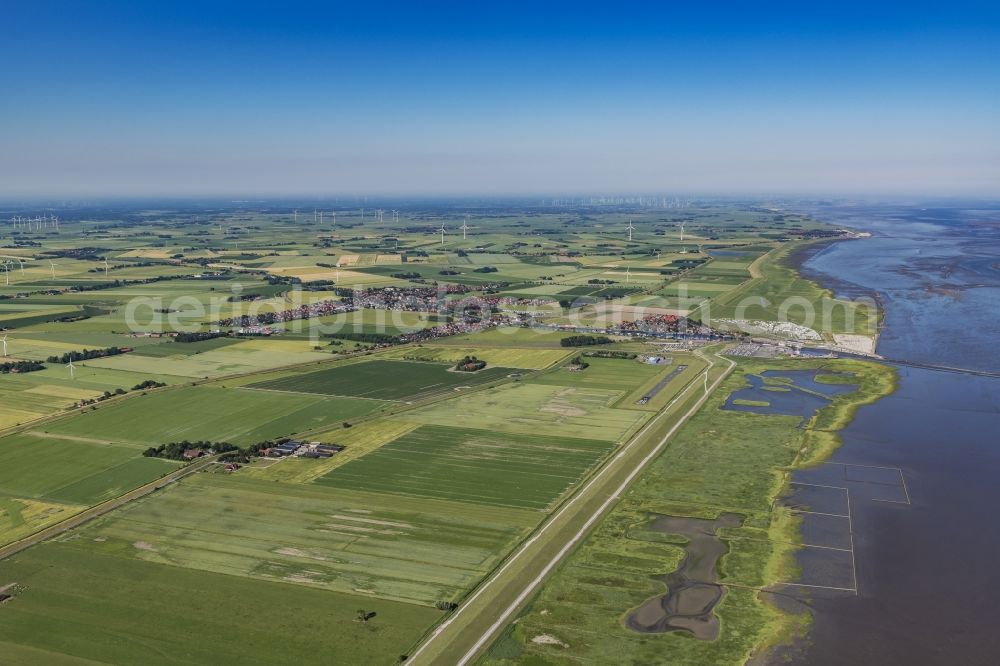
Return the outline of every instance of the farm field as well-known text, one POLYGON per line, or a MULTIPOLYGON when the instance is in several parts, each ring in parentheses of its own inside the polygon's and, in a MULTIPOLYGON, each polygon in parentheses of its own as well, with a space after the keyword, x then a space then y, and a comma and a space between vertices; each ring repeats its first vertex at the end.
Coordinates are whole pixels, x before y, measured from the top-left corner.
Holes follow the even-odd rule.
MULTIPOLYGON (((478 392, 462 398, 462 414, 474 418, 477 429, 533 435, 559 436, 618 441, 637 429, 647 416, 634 411, 613 409, 610 405, 621 396, 622 392, 603 389, 577 388, 518 382, 504 385, 488 392, 478 392)), ((456 414, 453 404, 443 403, 420 408, 407 413, 406 420, 422 423, 447 426, 455 424, 456 414)))
POLYGON ((552 365, 568 357, 572 352, 568 350, 504 347, 463 347, 450 345, 437 347, 425 346, 399 348, 382 354, 381 358, 399 358, 441 362, 456 363, 466 356, 474 356, 488 362, 488 367, 497 366, 515 369, 542 369, 552 365))
POLYGON ((277 657, 295 663, 312 663, 320 653, 325 661, 337 663, 392 663, 441 613, 433 608, 371 597, 163 565, 71 543, 46 543, 4 561, 1 586, 14 582, 24 590, 3 607, 4 620, 0 625, 0 647, 5 665, 32 666, 39 664, 136 663, 167 666, 181 663, 244 664, 272 665, 277 657), (359 607, 377 615, 366 624, 355 621, 359 607), (266 609, 266 630, 262 630, 262 609, 266 609), (178 638, 178 627, 183 627, 183 639, 178 638))
POLYGON ((464 501, 499 506, 541 510, 547 508, 612 448, 606 441, 492 432, 468 428, 437 426, 424 426, 405 434, 372 452, 317 479, 317 483, 338 488, 464 501))
POLYGON ((328 590, 432 606, 438 601, 456 599, 501 558, 503 553, 540 518, 536 512, 417 497, 401 504, 398 497, 354 488, 264 483, 237 475, 197 474, 156 495, 133 503, 97 521, 81 532, 80 549, 160 564, 328 590))
MULTIPOLYGON (((143 375, 169 375, 194 378, 205 378, 264 370, 295 364, 330 359, 329 353, 315 352, 307 341, 298 341, 294 348, 290 349, 283 344, 290 341, 242 341, 235 344, 216 345, 204 351, 196 348, 185 354, 187 345, 172 343, 170 348, 178 354, 172 355, 127 354, 87 361, 85 366, 127 371, 143 375)), ((167 345, 160 345, 152 349, 161 350, 167 345)))
POLYGON ((154 479, 176 468, 176 463, 158 459, 142 458, 139 450, 130 446, 78 439, 63 439, 41 433, 12 435, 0 439, 0 457, 4 464, 0 466, 0 492, 6 496, 58 501, 74 504, 92 504, 154 479))
POLYGON ((400 360, 372 360, 366 362, 350 364, 249 384, 248 388, 315 394, 352 396, 359 398, 385 400, 413 400, 432 393, 487 383, 505 378, 509 371, 502 368, 486 368, 475 373, 451 372, 450 365, 400 360))
POLYGON ((46 429, 52 433, 97 438, 140 446, 157 445, 186 439, 191 440, 227 441, 236 444, 249 444, 335 423, 370 413, 386 403, 375 400, 220 387, 215 384, 155 392, 73 416, 47 425, 46 429))

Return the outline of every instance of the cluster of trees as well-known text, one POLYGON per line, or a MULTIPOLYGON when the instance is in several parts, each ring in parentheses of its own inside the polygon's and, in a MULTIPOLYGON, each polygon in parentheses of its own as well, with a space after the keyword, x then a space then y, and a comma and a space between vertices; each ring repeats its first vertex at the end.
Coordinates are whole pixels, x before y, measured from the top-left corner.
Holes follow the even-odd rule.
POLYGON ((0 363, 0 374, 17 373, 23 373, 41 370, 45 369, 44 364, 38 361, 23 360, 19 361, 13 361, 0 363))
POLYGON ((179 332, 174 338, 174 342, 186 343, 190 343, 213 339, 228 336, 228 333, 223 331, 218 331, 214 332, 179 332))
POLYGON ((632 352, 605 350, 598 350, 594 351, 588 351, 583 353, 583 356, 593 357, 620 359, 635 359, 638 355, 632 352))
POLYGON ((607 279, 600 279, 594 278, 596 279, 590 279, 586 282, 589 284, 600 285, 607 285, 616 284, 617 282, 613 280, 607 279))
POLYGON ((153 380, 149 379, 151 380, 146 380, 132 387, 132 391, 151 389, 165 386, 167 384, 153 380))
POLYGON ((475 356, 468 356, 468 355, 456 364, 454 369, 459 371, 472 372, 483 369, 488 364, 484 361, 479 359, 475 356))
POLYGON ((324 336, 359 342, 364 342, 374 344, 395 344, 400 342, 400 337, 381 333, 347 332, 332 334, 324 336))
POLYGON ((459 275, 460 273, 459 271, 450 269, 447 269, 439 271, 439 275, 450 276, 459 275))
POLYGON ((187 440, 179 442, 174 442, 167 444, 162 444, 157 447, 150 447, 143 451, 143 456, 148 457, 154 457, 175 460, 184 460, 183 452, 192 449, 199 449, 215 453, 219 453, 235 451, 240 451, 239 447, 227 442, 221 442, 201 441, 191 442, 187 440))
POLYGON ((76 403, 80 406, 84 406, 107 400, 113 397, 126 394, 127 392, 123 389, 119 387, 114 392, 106 391, 99 397, 91 399, 83 399, 76 403))
POLYGON ((400 272, 391 274, 391 277, 398 279, 409 280, 422 278, 421 277, 420 273, 414 272, 400 272))
POLYGON ((262 298, 262 294, 258 293, 247 293, 243 294, 233 295, 227 298, 227 302, 237 302, 254 301, 258 300, 262 298))
POLYGON ((478 273, 493 273, 498 272, 498 268, 491 266, 483 266, 473 270, 473 272, 478 273))
POLYGON ((609 344, 613 342, 609 337, 600 335, 575 335, 566 337, 561 339, 560 344, 563 347, 576 347, 609 344))
POLYGON ((113 346, 105 349, 85 349, 81 351, 76 351, 68 352, 60 356, 50 356, 45 360, 50 363, 61 363, 65 364, 71 361, 79 361, 118 355, 131 350, 113 346))
POLYGON ((579 355, 571 360, 570 365, 577 366, 580 370, 585 369, 589 366, 589 362, 585 361, 582 355, 579 355))

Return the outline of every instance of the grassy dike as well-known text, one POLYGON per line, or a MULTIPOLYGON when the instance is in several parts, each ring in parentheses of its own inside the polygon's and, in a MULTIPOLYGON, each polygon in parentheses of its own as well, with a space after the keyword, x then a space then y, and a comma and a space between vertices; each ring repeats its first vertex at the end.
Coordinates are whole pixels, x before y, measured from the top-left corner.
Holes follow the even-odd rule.
POLYGON ((801 538, 796 518, 773 503, 785 491, 791 470, 823 460, 839 445, 838 431, 849 423, 857 409, 895 390, 895 370, 875 363, 853 360, 745 360, 687 423, 618 504, 553 575, 515 623, 506 629, 480 660, 481 665, 598 663, 603 664, 743 664, 753 653, 787 639, 803 629, 809 618, 786 613, 763 600, 758 589, 795 576, 794 553, 801 538), (713 518, 730 511, 744 517, 741 527, 721 529, 719 535, 730 549, 719 562, 719 577, 727 592, 715 609, 722 627, 715 641, 699 641, 683 633, 641 634, 625 628, 623 622, 630 610, 667 589, 658 577, 674 570, 684 556, 683 538, 652 531, 647 527, 653 514, 713 518), (763 415, 719 409, 730 392, 747 385, 746 375, 783 368, 815 368, 852 374, 851 382, 860 384, 856 391, 838 396, 803 425, 798 417, 763 415))

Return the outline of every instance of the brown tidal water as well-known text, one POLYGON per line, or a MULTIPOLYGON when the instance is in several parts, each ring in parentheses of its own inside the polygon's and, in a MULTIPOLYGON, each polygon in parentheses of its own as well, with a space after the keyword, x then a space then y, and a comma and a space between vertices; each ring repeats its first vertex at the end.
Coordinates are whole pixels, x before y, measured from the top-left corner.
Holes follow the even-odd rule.
MULTIPOLYGON (((804 577, 812 575, 814 584, 857 589, 857 593, 805 587, 796 593, 812 607, 814 622, 806 639, 769 656, 769 663, 834 664, 1000 664, 1000 379, 898 366, 900 381, 896 393, 862 409, 842 434, 843 444, 827 465, 792 476, 808 494, 794 500, 817 512, 850 514, 845 533, 815 527, 804 539, 831 539, 849 555, 813 568, 805 555, 804 577)), ((1000 206, 974 208, 869 207, 821 208, 810 211, 817 217, 875 232, 875 238, 833 244, 805 259, 804 271, 842 294, 879 291, 887 307, 886 327, 878 352, 895 359, 994 371, 1000 368, 1000 206)))

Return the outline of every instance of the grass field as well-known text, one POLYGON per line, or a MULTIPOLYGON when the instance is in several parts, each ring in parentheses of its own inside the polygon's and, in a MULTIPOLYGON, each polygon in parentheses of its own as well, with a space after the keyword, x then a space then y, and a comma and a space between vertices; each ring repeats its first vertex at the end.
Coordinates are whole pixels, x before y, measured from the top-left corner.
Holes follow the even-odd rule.
POLYGON ((467 356, 475 356, 485 361, 491 366, 498 366, 517 369, 543 369, 568 357, 572 352, 568 350, 505 347, 419 346, 409 346, 393 350, 383 355, 384 358, 402 358, 455 363, 467 356))
POLYGON ((88 441, 60 439, 43 435, 19 434, 0 439, 0 493, 6 496, 58 501, 73 504, 92 504, 159 477, 176 468, 176 463, 158 459, 142 458, 134 447, 88 441))
POLYGON ((338 488, 464 501, 500 506, 541 510, 548 507, 610 450, 611 445, 604 441, 490 432, 466 428, 438 426, 423 426, 318 479, 317 483, 338 488))
POLYGON ((467 386, 473 386, 502 379, 510 372, 506 368, 488 368, 474 373, 450 372, 450 365, 396 360, 373 360, 367 362, 341 365, 331 368, 269 380, 248 385, 253 388, 316 394, 350 396, 383 400, 411 400, 431 394, 467 386))
POLYGON ((340 397, 252 390, 205 385, 152 393, 83 413, 47 425, 45 429, 59 434, 97 438, 140 446, 187 440, 228 441, 237 444, 249 444, 335 423, 370 413, 384 404, 378 401, 340 397))
POLYGON ((501 558, 505 550, 540 518, 535 512, 413 497, 402 503, 398 496, 319 486, 263 483, 240 475, 198 474, 101 519, 85 530, 78 546, 83 550, 104 552, 126 558, 250 578, 279 581, 298 587, 312 587, 431 606, 437 601, 456 599, 501 558))
POLYGON ((0 546, 16 541, 48 526, 69 518, 85 508, 85 506, 43 501, 33 499, 6 497, 0 494, 0 546))
POLYGON ((0 578, 0 587, 15 582, 24 589, 3 606, 3 620, 0 624, 0 650, 5 665, 18 666, 45 664, 141 664, 171 666, 182 663, 233 664, 314 663, 318 660, 328 663, 392 664, 441 613, 428 607, 351 594, 162 565, 95 549, 59 543, 46 543, 5 561, 0 578), (366 624, 355 620, 358 608, 377 614, 366 624))
POLYGON ((488 392, 480 392, 466 396, 462 400, 461 415, 457 414, 455 406, 448 403, 437 404, 408 412, 405 419, 427 424, 454 425, 457 418, 473 419, 476 428, 498 432, 617 441, 635 430, 645 419, 647 415, 635 411, 615 409, 609 406, 621 396, 621 392, 602 389, 576 388, 519 382, 502 386, 488 392))

